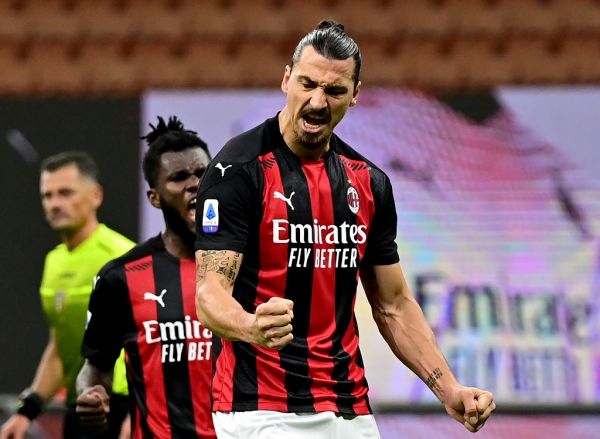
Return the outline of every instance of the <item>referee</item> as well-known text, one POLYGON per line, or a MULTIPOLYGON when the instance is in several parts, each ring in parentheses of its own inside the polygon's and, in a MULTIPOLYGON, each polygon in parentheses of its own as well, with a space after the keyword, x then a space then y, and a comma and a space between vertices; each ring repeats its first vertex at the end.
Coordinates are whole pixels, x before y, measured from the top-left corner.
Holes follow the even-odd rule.
POLYGON ((46 255, 40 291, 43 310, 50 327, 49 340, 41 359, 31 386, 20 394, 17 412, 1 426, 0 439, 20 439, 24 437, 32 422, 61 388, 65 387, 67 410, 64 423, 64 439, 114 438, 118 436, 127 414, 128 402, 124 363, 122 358, 116 365, 111 418, 106 428, 98 432, 84 431, 74 409, 76 400, 75 383, 76 377, 83 364, 80 349, 86 322, 87 307, 95 275, 106 262, 122 254, 134 246, 133 242, 98 221, 97 210, 103 201, 103 192, 98 180, 98 168, 90 155, 80 151, 66 151, 47 158, 41 165, 40 188, 42 204, 46 219, 51 228, 59 234, 62 242, 46 255))

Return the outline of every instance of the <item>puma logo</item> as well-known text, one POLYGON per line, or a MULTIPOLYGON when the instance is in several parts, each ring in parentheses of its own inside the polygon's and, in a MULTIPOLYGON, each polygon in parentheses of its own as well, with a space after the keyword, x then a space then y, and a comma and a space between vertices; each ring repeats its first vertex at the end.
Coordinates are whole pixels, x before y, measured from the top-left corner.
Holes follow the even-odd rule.
POLYGON ((227 165, 225 168, 219 161, 215 166, 215 168, 219 169, 221 172, 221 176, 224 177, 225 171, 229 168, 233 166, 231 165, 227 165))
POLYGON ((168 291, 165 289, 163 289, 160 294, 161 295, 156 295, 150 292, 145 292, 144 297, 145 300, 153 300, 157 302, 164 308, 165 306, 163 299, 164 294, 168 291))
POLYGON ((294 210, 294 206, 292 204, 291 200, 295 193, 296 192, 292 192, 289 197, 290 198, 287 198, 281 193, 277 191, 275 191, 272 198, 281 200, 285 202, 289 205, 292 210, 294 210))

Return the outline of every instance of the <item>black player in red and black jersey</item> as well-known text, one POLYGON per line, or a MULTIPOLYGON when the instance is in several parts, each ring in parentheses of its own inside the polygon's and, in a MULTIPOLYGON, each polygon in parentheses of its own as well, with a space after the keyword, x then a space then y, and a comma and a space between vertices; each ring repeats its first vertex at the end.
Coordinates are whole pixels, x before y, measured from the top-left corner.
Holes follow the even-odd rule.
POLYGON ((213 417, 219 437, 233 438, 272 437, 378 437, 367 396, 368 389, 359 348, 354 306, 358 279, 362 280, 380 331, 395 355, 427 383, 451 416, 472 432, 480 429, 496 407, 491 392, 459 385, 450 370, 419 307, 407 285, 400 266, 395 239, 397 221, 391 185, 387 176, 333 133, 334 128, 359 97, 361 57, 358 47, 338 23, 324 22, 300 41, 280 84, 287 97, 287 105, 275 117, 229 141, 212 162, 199 189, 197 207, 197 309, 199 318, 219 336, 213 381, 213 417))
POLYGON ((210 384, 212 357, 212 333, 197 321, 195 307, 195 263, 193 258, 196 191, 210 159, 206 144, 193 131, 185 130, 178 118, 172 117, 166 124, 162 118, 145 138, 150 146, 143 160, 144 176, 149 185, 147 195, 151 205, 162 210, 166 229, 159 235, 137 246, 125 255, 110 262, 99 272, 90 301, 88 326, 85 333, 82 349, 86 362, 77 379, 78 394, 77 411, 83 420, 93 423, 103 422, 109 409, 106 391, 112 378, 112 368, 121 348, 125 347, 128 382, 133 404, 131 408, 133 438, 215 438, 210 409, 210 384))

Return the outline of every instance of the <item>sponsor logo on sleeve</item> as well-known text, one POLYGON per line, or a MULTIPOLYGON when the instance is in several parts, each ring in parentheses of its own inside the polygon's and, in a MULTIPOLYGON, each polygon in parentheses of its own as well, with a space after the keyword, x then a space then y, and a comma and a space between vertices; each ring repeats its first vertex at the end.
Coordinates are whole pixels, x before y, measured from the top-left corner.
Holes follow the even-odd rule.
POLYGON ((219 202, 215 199, 207 199, 204 203, 203 209, 202 224, 202 228, 203 232, 208 233, 217 233, 219 226, 219 215, 218 208, 219 202))
POLYGON ((232 165, 223 166, 219 161, 215 166, 215 168, 219 169, 221 172, 221 177, 224 177, 225 173, 228 168, 232 167, 232 165))

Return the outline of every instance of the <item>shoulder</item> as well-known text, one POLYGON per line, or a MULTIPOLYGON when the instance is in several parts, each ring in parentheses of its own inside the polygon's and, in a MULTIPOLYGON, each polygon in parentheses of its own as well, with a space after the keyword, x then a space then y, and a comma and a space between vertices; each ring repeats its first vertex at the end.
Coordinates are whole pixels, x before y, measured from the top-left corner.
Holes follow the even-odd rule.
POLYGON ((45 257, 46 263, 59 259, 68 252, 67 251, 65 244, 61 243, 57 245, 47 253, 45 257))
POLYGON ((373 179, 376 184, 386 184, 389 182, 389 178, 382 169, 358 152, 352 147, 350 145, 334 134, 333 138, 335 151, 338 153, 343 164, 355 170, 360 169, 368 169, 372 179, 373 179))
POLYGON ((259 157, 278 147, 277 136, 279 133, 277 117, 274 117, 253 128, 230 139, 213 159, 210 164, 202 180, 199 192, 201 193, 216 184, 221 184, 239 178, 245 178, 243 170, 247 170, 253 166, 257 161, 259 157))
POLYGON ((115 254, 115 256, 122 254, 135 246, 134 242, 120 233, 110 228, 103 224, 101 224, 99 229, 98 238, 98 243, 108 251, 115 254))
POLYGON ((230 164, 236 163, 239 164, 246 163, 255 159, 266 152, 274 146, 267 141, 275 127, 278 127, 277 116, 264 121, 263 123, 232 138, 226 143, 213 160, 214 163, 221 161, 230 164))
POLYGON ((160 251, 161 247, 160 236, 157 236, 135 246, 120 256, 113 259, 106 263, 99 272, 99 276, 104 277, 109 277, 122 273, 129 264, 135 264, 136 261, 140 261, 160 251))

